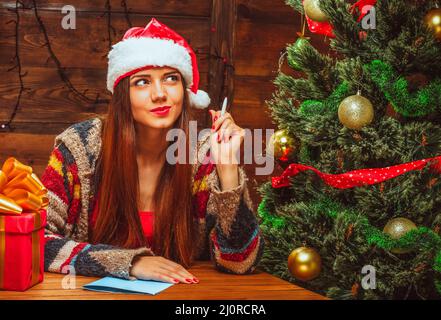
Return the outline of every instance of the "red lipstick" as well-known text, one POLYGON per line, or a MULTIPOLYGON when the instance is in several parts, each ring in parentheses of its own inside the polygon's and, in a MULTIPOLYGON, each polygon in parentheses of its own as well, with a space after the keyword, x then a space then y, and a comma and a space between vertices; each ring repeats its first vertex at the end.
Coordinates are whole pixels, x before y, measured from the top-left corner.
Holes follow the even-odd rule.
POLYGON ((150 110, 150 112, 154 113, 156 115, 160 116, 164 116, 168 114, 171 108, 171 106, 162 106, 150 110))

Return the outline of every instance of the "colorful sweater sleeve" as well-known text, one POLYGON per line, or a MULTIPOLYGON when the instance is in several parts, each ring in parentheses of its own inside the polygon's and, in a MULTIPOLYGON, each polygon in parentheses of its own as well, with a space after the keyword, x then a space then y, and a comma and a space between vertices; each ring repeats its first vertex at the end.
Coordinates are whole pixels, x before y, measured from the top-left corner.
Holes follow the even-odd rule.
POLYGON ((149 248, 129 249, 124 249, 104 244, 91 244, 87 242, 87 227, 84 223, 84 216, 81 220, 81 186, 78 176, 78 169, 72 155, 63 143, 62 143, 55 147, 50 156, 49 162, 42 176, 42 181, 48 190, 49 204, 47 208, 48 221, 45 232, 45 257, 44 261, 45 271, 60 273, 73 273, 81 275, 102 277, 109 276, 131 279, 130 272, 132 260, 139 255, 154 255, 149 248), (84 232, 77 232, 79 227, 84 232))
POLYGON ((251 273, 256 267, 262 255, 264 246, 264 241, 261 235, 256 215, 253 209, 247 185, 247 178, 243 168, 239 166, 239 185, 232 190, 220 191, 220 183, 215 166, 214 169, 210 174, 207 182, 210 192, 207 207, 207 218, 209 219, 211 214, 215 219, 214 227, 209 229, 209 237, 210 256, 218 270, 229 273, 242 274, 251 273))

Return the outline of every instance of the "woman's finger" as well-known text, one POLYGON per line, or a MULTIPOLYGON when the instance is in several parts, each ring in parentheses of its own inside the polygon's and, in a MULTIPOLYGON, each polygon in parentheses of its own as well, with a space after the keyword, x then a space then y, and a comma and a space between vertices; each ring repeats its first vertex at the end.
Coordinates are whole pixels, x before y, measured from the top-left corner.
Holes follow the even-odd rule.
POLYGON ((166 263, 161 265, 161 269, 162 268, 174 273, 179 274, 184 278, 188 278, 191 279, 195 278, 194 276, 183 267, 180 265, 171 261, 168 261, 171 263, 166 263))
POLYGON ((217 119, 217 114, 214 118, 213 127, 212 125, 212 129, 215 133, 217 131, 226 120, 230 121, 234 123, 234 121, 232 117, 229 113, 226 112, 223 116, 220 116, 220 112, 219 111, 219 116, 217 119), (216 119, 215 121, 214 119, 216 119))
POLYGON ((225 128, 223 128, 223 131, 221 137, 221 141, 228 142, 236 126, 234 124, 230 123, 229 125, 225 126, 225 128))
POLYGON ((154 278, 153 280, 161 281, 171 283, 175 283, 173 284, 179 283, 180 280, 176 278, 172 277, 166 273, 158 272, 154 274, 154 278))
POLYGON ((223 138, 226 129, 232 126, 234 127, 235 125, 233 121, 229 118, 226 118, 222 123, 222 124, 214 131, 218 133, 217 137, 217 141, 219 142, 222 141, 222 136, 223 138))
POLYGON ((166 268, 176 273, 181 273, 183 274, 185 278, 189 278, 191 279, 195 278, 195 279, 197 278, 182 266, 181 265, 170 260, 164 258, 162 262, 164 263, 161 266, 161 267, 166 268))
POLYGON ((211 117, 212 123, 213 123, 218 119, 220 115, 220 111, 216 111, 211 109, 212 110, 209 110, 211 117))
POLYGON ((222 141, 223 134, 225 130, 231 123, 232 122, 227 119, 224 121, 223 121, 219 128, 215 131, 217 132, 216 141, 218 142, 222 141))
POLYGON ((166 265, 170 267, 170 268, 177 269, 181 269, 186 271, 187 272, 185 268, 179 264, 175 262, 170 260, 163 257, 161 257, 161 261, 162 265, 166 265))
POLYGON ((210 112, 212 123, 212 131, 214 128, 214 124, 216 120, 220 117, 220 111, 210 110, 210 112))
POLYGON ((181 270, 172 269, 171 267, 167 266, 163 266, 161 270, 166 273, 171 277, 179 280, 184 283, 188 283, 188 284, 197 282, 195 281, 197 280, 192 280, 195 279, 197 279, 196 278, 181 270))
POLYGON ((173 284, 179 283, 179 279, 175 279, 175 278, 169 276, 166 272, 158 271, 152 271, 154 272, 149 272, 149 273, 136 278, 143 280, 148 280, 161 281, 171 283, 175 283, 173 284))

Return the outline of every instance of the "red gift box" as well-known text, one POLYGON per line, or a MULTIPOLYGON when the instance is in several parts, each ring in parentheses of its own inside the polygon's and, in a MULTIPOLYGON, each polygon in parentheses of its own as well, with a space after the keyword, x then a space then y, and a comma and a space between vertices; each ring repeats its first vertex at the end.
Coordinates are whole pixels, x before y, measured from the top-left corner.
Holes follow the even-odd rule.
POLYGON ((43 280, 44 270, 44 232, 47 214, 45 209, 48 205, 47 190, 38 178, 33 172, 32 168, 23 164, 11 156, 5 162, 0 171, 0 290, 24 291, 43 280))
POLYGON ((5 290, 20 291, 24 291, 38 283, 43 281, 44 271, 44 228, 46 224, 46 210, 40 210, 39 212, 29 213, 23 213, 19 215, 0 215, 0 289, 5 290))

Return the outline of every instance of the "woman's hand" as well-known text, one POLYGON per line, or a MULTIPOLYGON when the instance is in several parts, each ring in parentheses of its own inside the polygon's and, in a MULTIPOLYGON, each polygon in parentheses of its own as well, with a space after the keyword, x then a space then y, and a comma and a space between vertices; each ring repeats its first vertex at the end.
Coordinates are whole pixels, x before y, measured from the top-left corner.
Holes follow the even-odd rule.
POLYGON ((197 278, 180 265, 168 259, 158 256, 137 256, 132 263, 132 267, 130 271, 130 275, 142 280, 153 280, 174 283, 178 283, 180 282, 189 284, 200 282, 197 278))
POLYGON ((231 114, 226 112, 222 117, 220 111, 209 110, 212 118, 212 133, 210 138, 211 154, 215 163, 221 184, 222 190, 228 190, 237 187, 239 183, 238 174, 239 154, 241 145, 244 139, 245 134, 245 130, 238 126, 234 121, 231 114))

